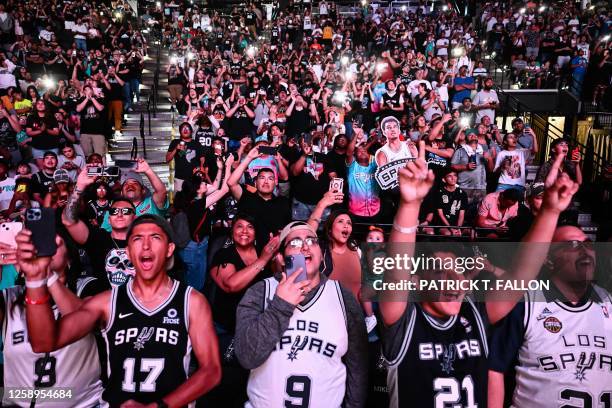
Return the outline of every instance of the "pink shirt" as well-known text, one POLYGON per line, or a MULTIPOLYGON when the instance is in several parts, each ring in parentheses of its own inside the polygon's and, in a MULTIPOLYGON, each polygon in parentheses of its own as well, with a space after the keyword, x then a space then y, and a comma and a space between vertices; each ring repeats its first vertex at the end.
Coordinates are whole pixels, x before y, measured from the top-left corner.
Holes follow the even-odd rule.
POLYGON ((480 216, 485 216, 485 226, 494 228, 499 227, 506 226, 507 221, 511 218, 516 217, 518 213, 518 202, 509 208, 502 211, 501 212, 498 203, 500 192, 495 192, 486 195, 479 207, 478 214, 480 216))

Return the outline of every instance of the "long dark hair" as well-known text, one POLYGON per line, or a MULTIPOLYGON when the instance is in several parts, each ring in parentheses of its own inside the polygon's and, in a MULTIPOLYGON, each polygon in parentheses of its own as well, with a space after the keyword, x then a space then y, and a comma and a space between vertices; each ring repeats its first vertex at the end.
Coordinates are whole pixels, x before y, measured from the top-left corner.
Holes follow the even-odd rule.
MULTIPOLYGON (((332 212, 326 221, 324 227, 324 235, 331 250, 333 240, 331 235, 333 224, 337 218, 341 215, 347 215, 352 222, 352 218, 349 212, 343 209, 339 209, 332 212)), ((353 237, 351 233, 347 242, 347 246, 351 251, 356 251, 359 245, 357 240, 353 237)))

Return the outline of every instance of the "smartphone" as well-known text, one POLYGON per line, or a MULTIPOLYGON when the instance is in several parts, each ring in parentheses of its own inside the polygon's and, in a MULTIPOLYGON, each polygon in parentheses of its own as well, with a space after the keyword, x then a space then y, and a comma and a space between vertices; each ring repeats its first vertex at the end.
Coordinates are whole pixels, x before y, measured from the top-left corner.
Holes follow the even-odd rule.
POLYGON ((87 175, 91 177, 103 176, 101 175, 103 175, 104 168, 101 166, 92 166, 87 168, 87 175))
POLYGON ((0 243, 8 245, 16 249, 17 244, 16 243, 15 238, 17 234, 22 228, 22 222, 8 222, 0 224, 0 243))
POLYGON ((580 148, 581 147, 577 146, 572 150, 571 155, 571 160, 575 162, 579 162, 580 160, 580 148))
POLYGON ((138 164, 136 160, 130 160, 118 159, 116 160, 115 161, 115 166, 116 166, 123 169, 136 169, 138 164))
POLYGON ((51 256, 56 253, 57 247, 55 239, 56 235, 55 222, 55 210, 51 208, 31 208, 26 210, 26 214, 25 227, 32 232, 32 241, 37 251, 37 256, 51 256))
POLYGON ((258 150, 260 154, 264 154, 274 156, 277 154, 277 147, 268 146, 262 145, 263 146, 258 146, 258 150))
POLYGON ((526 124, 525 123, 524 128, 527 129, 531 128, 530 124, 526 124))
POLYGON ((301 270, 295 280, 295 282, 300 282, 306 280, 307 278, 305 259, 304 255, 300 253, 301 254, 291 255, 285 256, 285 271, 288 277, 296 273, 301 267, 301 270))
POLYGON ((344 180, 341 178, 332 178, 329 185, 329 191, 333 191, 342 192, 343 190, 343 186, 344 180))

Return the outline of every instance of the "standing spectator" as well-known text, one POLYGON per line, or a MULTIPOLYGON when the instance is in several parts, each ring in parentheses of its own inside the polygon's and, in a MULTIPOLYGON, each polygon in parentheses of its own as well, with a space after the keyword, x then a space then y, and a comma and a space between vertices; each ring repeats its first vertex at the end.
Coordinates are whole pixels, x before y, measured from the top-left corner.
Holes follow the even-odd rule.
POLYGON ((108 73, 102 77, 105 86, 108 91, 108 120, 113 120, 114 122, 115 137, 121 136, 123 116, 123 87, 125 83, 118 74, 115 66, 112 65, 108 67, 108 73))
MULTIPOLYGON (((329 183, 328 170, 324 155, 313 151, 312 144, 312 138, 308 135, 304 135, 300 140, 300 150, 289 150, 290 173, 293 177, 292 182, 293 197, 292 210, 292 219, 306 221, 310 216, 316 205, 328 189, 329 183)), ((322 220, 326 220, 329 215, 330 210, 328 209, 322 214, 322 220)))
POLYGON ((458 185, 467 195, 469 204, 472 205, 479 203, 486 193, 486 179, 487 169, 493 170, 493 160, 490 154, 484 151, 478 142, 478 135, 473 130, 467 132, 467 141, 459 146, 453 155, 451 162, 451 168, 455 170, 458 174, 458 185))
POLYGON ((452 79, 452 84, 454 92, 455 92, 451 100, 453 109, 458 109, 463 102, 464 98, 470 98, 471 94, 471 90, 475 89, 475 82, 473 77, 468 75, 468 68, 465 64, 459 68, 458 75, 452 79))
POLYGON ((512 132, 515 136, 517 141, 517 148, 526 149, 531 151, 533 153, 526 160, 527 164, 530 164, 534 156, 539 150, 535 132, 528 123, 526 126, 521 118, 514 118, 511 123, 513 129, 512 132))
POLYGON ((10 163, 7 157, 0 156, 0 214, 8 209, 15 190, 15 181, 11 176, 10 178, 8 174, 10 167, 10 163))
POLYGON ((27 136, 31 137, 32 155, 35 160, 36 158, 36 163, 39 168, 43 168, 43 155, 50 151, 56 155, 59 151, 59 137, 60 131, 57 121, 47 108, 46 102, 42 99, 38 99, 35 104, 35 109, 33 113, 29 115, 26 124, 26 132, 27 136))
POLYGON ((173 160, 175 165, 174 184, 174 192, 180 191, 184 182, 191 179, 195 171, 205 167, 205 152, 203 147, 196 141, 192 137, 193 129, 189 123, 185 122, 179 126, 179 139, 174 139, 171 141, 166 154, 166 162, 168 163, 173 160))
POLYGON ((32 183, 33 181, 32 190, 34 200, 42 205, 45 197, 52 189, 54 181, 53 176, 58 164, 58 158, 56 153, 52 151, 48 151, 43 154, 42 160, 42 164, 40 167, 40 171, 36 173, 32 176, 32 183))
POLYGON ((358 407, 365 405, 367 376, 367 338, 364 320, 361 308, 352 294, 335 281, 329 279, 319 271, 322 256, 316 233, 310 225, 302 222, 293 222, 285 227, 280 236, 281 252, 276 258, 277 265, 284 271, 286 256, 300 254, 306 256, 306 271, 295 273, 288 277, 283 271, 280 281, 274 277, 258 283, 248 290, 238 306, 236 320, 236 355, 242 366, 251 370, 247 388, 249 400, 248 405, 255 407, 281 406, 288 396, 305 401, 312 401, 313 405, 358 407), (329 350, 315 347, 300 347, 302 341, 306 346, 311 336, 325 344, 337 345, 329 350), (306 273, 306 280, 296 283, 296 277, 306 273), (297 320, 311 322, 305 326, 298 325, 297 320), (257 345, 252 339, 259 339, 257 345))
POLYGON ((522 195, 525 191, 526 169, 527 161, 534 150, 537 151, 537 140, 535 137, 532 150, 517 147, 517 139, 515 133, 507 133, 503 139, 504 149, 496 154, 494 172, 499 172, 497 191, 502 191, 511 188, 518 190, 522 195))
POLYGON ((574 57, 571 59, 570 64, 572 79, 572 83, 570 91, 575 94, 580 99, 582 95, 583 82, 584 83, 588 60, 584 56, 584 51, 581 49, 579 49, 574 57))
POLYGON ((182 68, 177 64, 176 57, 171 57, 170 63, 166 71, 168 78, 168 91, 170 95, 170 101, 174 106, 181 99, 182 95, 183 87, 185 79, 182 68))
POLYGON ((355 134, 348 146, 346 153, 346 162, 348 189, 348 208, 350 213, 356 222, 369 223, 375 224, 378 216, 381 210, 381 201, 379 197, 380 189, 374 177, 377 166, 374 157, 368 153, 366 146, 364 146, 364 134, 363 129, 359 128, 354 129, 355 134))
POLYGON ((112 204, 112 191, 108 185, 102 181, 98 183, 94 184, 94 197, 90 200, 87 201, 87 221, 93 226, 98 227, 102 225, 106 213, 112 204))
POLYGON ((76 111, 80 113, 80 125, 81 127, 80 140, 83 151, 86 157, 94 153, 104 156, 106 152, 106 140, 104 134, 105 122, 103 118, 104 104, 104 99, 96 96, 92 87, 86 84, 83 89, 83 97, 77 102, 76 111))
POLYGON ((61 155, 59 156, 58 167, 67 171, 69 177, 72 182, 75 182, 78 174, 85 165, 85 159, 81 156, 77 156, 73 145, 69 143, 65 143, 61 148, 61 155))
POLYGON ((491 77, 487 77, 484 81, 484 86, 475 96, 473 103, 478 110, 476 114, 476 123, 481 123, 483 116, 489 116, 491 123, 495 123, 495 109, 498 108, 499 102, 498 96, 495 90, 493 90, 493 81, 491 77))
POLYGON ((552 141, 550 147, 551 158, 540 166, 536 175, 535 182, 543 182, 547 179, 550 172, 553 167, 555 161, 559 156, 563 157, 557 171, 559 175, 566 174, 575 182, 580 185, 583 181, 580 160, 580 152, 576 151, 572 152, 571 156, 568 160, 569 146, 569 141, 564 138, 559 138, 552 141))

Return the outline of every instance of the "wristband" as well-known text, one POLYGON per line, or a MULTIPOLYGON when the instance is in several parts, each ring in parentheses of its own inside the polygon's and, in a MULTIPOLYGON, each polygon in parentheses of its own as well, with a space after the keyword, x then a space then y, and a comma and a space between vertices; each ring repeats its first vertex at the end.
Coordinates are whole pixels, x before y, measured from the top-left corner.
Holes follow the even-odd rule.
POLYGON ((25 284, 26 288, 38 288, 42 287, 46 285, 48 280, 49 279, 45 278, 40 280, 30 281, 26 280, 25 284))
POLYGON ((56 283, 59 278, 59 275, 54 271, 51 276, 51 277, 48 278, 47 283, 47 287, 49 288, 54 284, 56 283))
POLYGON ((393 229, 401 233, 406 234, 411 234, 416 232, 418 228, 418 225, 413 226, 409 227, 402 227, 395 223, 393 223, 393 229))
POLYGON ((34 300, 30 298, 30 297, 26 295, 25 298, 25 303, 29 305, 39 305, 46 304, 49 300, 50 299, 49 294, 46 294, 42 299, 34 300))

